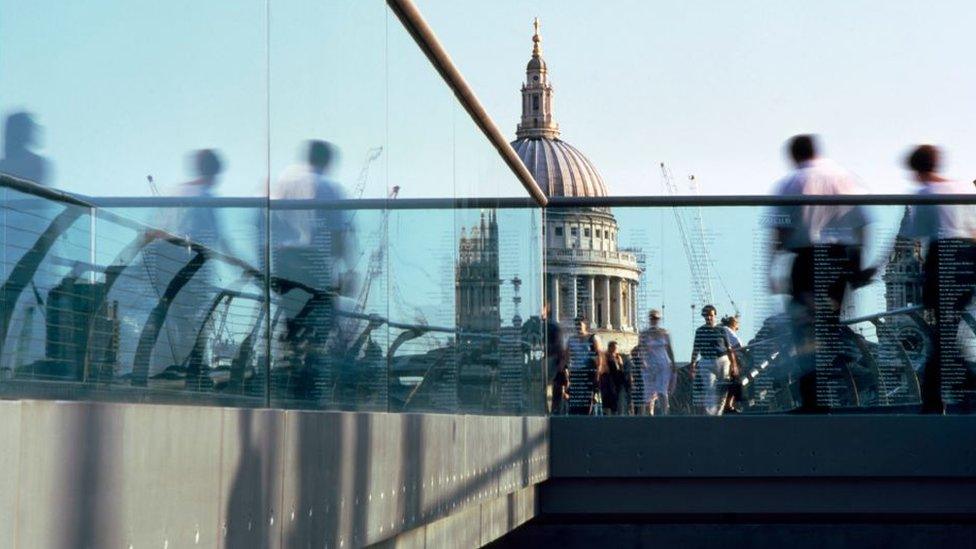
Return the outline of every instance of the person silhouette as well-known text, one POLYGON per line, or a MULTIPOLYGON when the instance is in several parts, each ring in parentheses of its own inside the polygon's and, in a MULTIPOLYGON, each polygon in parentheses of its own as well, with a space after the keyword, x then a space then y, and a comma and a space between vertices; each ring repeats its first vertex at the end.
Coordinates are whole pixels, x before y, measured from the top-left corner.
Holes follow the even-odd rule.
MULTIPOLYGON (((976 292, 976 208, 971 204, 930 203, 913 205, 908 231, 910 235, 927 244, 923 267, 922 301, 935 321, 932 326, 932 351, 927 358, 921 382, 922 413, 945 414, 947 404, 959 401, 960 395, 969 392, 964 381, 968 375, 963 355, 959 326, 976 292)), ((943 153, 938 147, 926 144, 915 147, 904 162, 919 185, 918 195, 968 195, 974 192, 967 183, 946 178, 941 173, 943 153)))
POLYGON ((50 172, 49 162, 45 158, 30 149, 35 146, 39 127, 35 122, 31 114, 24 111, 18 111, 7 116, 4 127, 4 155, 0 162, 0 172, 15 177, 31 181, 38 184, 47 185, 50 172))
MULTIPOLYGON (((217 209, 209 206, 189 207, 176 211, 178 218, 169 229, 188 239, 226 253, 231 253, 232 246, 222 231, 217 209)), ((201 149, 191 153, 189 160, 196 177, 175 187, 169 194, 185 198, 213 198, 215 190, 219 183, 219 176, 223 170, 223 161, 214 149, 201 149)))
POLYGON ((343 341, 339 335, 342 326, 337 317, 340 298, 356 295, 349 274, 356 258, 352 223, 348 211, 340 206, 346 196, 342 186, 330 176, 337 162, 340 150, 334 145, 324 140, 310 140, 304 146, 301 161, 286 168, 270 189, 270 239, 272 274, 276 279, 306 286, 313 295, 304 290, 284 291, 278 303, 286 320, 285 338, 294 367, 294 379, 289 383, 292 397, 313 402, 325 406, 329 405, 341 364, 332 357, 330 342, 343 341), (277 207, 278 202, 309 201, 305 208, 277 207))
MULTIPOLYGON (((796 376, 799 382, 801 411, 824 412, 831 405, 837 405, 833 390, 818 392, 818 384, 834 387, 818 379, 825 379, 816 370, 829 371, 839 353, 841 339, 846 333, 840 322, 841 310, 851 290, 869 283, 876 269, 862 267, 862 250, 866 226, 870 221, 867 208, 854 204, 783 204, 774 209, 775 229, 774 252, 793 255, 790 279, 790 302, 788 309, 792 321, 793 343, 796 350, 796 376)), ((782 196, 827 196, 864 194, 859 178, 835 162, 822 156, 816 136, 804 134, 792 137, 786 145, 794 170, 777 184, 776 194, 782 196)))

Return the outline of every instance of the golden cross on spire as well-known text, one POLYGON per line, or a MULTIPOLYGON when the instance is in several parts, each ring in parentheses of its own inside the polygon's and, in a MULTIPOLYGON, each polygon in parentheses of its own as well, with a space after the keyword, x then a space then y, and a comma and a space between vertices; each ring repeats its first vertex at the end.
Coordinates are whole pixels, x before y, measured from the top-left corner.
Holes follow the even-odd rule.
POLYGON ((538 17, 535 17, 533 23, 534 28, 533 43, 534 41, 533 50, 533 56, 537 57, 541 55, 541 44, 540 29, 540 25, 538 17))

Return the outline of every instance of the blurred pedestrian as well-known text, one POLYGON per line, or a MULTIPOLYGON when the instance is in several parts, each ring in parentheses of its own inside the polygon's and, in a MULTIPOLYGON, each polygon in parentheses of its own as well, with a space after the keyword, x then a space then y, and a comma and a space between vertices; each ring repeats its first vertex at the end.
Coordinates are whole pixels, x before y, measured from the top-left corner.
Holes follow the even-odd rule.
MULTIPOLYGON (((868 283, 875 270, 862 268, 861 254, 868 217, 863 206, 846 204, 802 204, 777 206, 774 217, 776 232, 774 250, 793 253, 789 312, 792 322, 796 361, 800 383, 801 409, 809 411, 822 410, 828 402, 822 402, 818 397, 815 372, 816 364, 832 364, 841 335, 840 313, 849 286, 855 288, 868 283)), ((820 155, 817 140, 813 135, 797 135, 788 141, 788 152, 796 169, 777 184, 776 193, 782 196, 824 196, 861 194, 864 190, 856 177, 836 163, 820 155)))
POLYGON ((737 366, 736 359, 727 337, 725 328, 716 323, 717 309, 711 305, 705 305, 700 312, 706 323, 696 329, 690 365, 690 373, 693 380, 693 406, 707 415, 719 415, 723 414, 730 375, 737 366))
POLYGON ((327 405, 335 379, 331 346, 339 348, 345 345, 337 317, 339 298, 356 294, 351 274, 355 264, 354 233, 350 217, 340 202, 346 197, 342 187, 331 178, 331 172, 337 160, 338 152, 335 146, 323 140, 313 140, 306 143, 303 161, 287 168, 270 189, 270 220, 271 274, 278 282, 278 305, 284 313, 286 329, 284 336, 291 365, 291 380, 287 381, 288 392, 295 398, 327 405), (309 201, 308 207, 288 203, 292 201, 309 201))
MULTIPOLYGON (((911 234, 927 244, 923 267, 923 305, 932 312, 935 322, 933 333, 933 351, 928 356, 923 374, 922 391, 922 411, 926 413, 944 413, 947 393, 957 392, 959 387, 950 386, 950 379, 965 379, 958 335, 960 322, 967 306, 971 303, 976 283, 976 207, 972 204, 939 204, 917 204, 912 210, 911 234)), ((914 149, 906 160, 906 165, 920 185, 919 195, 973 194, 973 188, 964 182, 950 180, 940 174, 942 153, 936 146, 922 145, 914 149)))
POLYGON ((738 411, 735 406, 735 402, 741 397, 740 371, 742 362, 744 358, 740 352, 743 347, 738 335, 739 325, 739 318, 735 315, 730 315, 722 318, 721 323, 726 332, 732 352, 736 355, 736 363, 739 367, 730 369, 730 386, 723 408, 726 413, 735 413, 738 411))
POLYGON ((569 413, 573 415, 591 415, 597 411, 594 407, 597 395, 597 375, 604 367, 604 353, 600 339, 597 335, 591 334, 586 339, 588 346, 586 358, 581 366, 575 367, 571 366, 569 372, 569 413))
POLYGON ((0 160, 0 173, 27 180, 40 185, 48 185, 51 174, 50 162, 32 150, 38 143, 39 126, 35 122, 32 114, 24 111, 19 111, 10 114, 6 117, 4 127, 3 156, 0 160))
POLYGON ((603 407, 605 415, 627 415, 627 409, 629 405, 629 395, 631 386, 624 370, 623 358, 619 352, 617 341, 611 341, 608 345, 602 365, 602 370, 598 372, 598 384, 600 389, 603 407))
POLYGON ((544 303, 542 311, 542 316, 546 337, 546 375, 551 377, 551 413, 555 415, 565 414, 568 406, 568 388, 569 380, 567 368, 568 360, 568 355, 560 326, 551 317, 551 309, 549 303, 544 303))
POLYGON ((660 310, 653 309, 648 314, 650 327, 640 334, 638 345, 642 361, 641 370, 644 391, 640 398, 649 415, 655 415, 656 404, 660 402, 661 414, 666 416, 670 410, 670 396, 674 390, 677 378, 673 349, 669 332, 660 326, 662 316, 660 310))

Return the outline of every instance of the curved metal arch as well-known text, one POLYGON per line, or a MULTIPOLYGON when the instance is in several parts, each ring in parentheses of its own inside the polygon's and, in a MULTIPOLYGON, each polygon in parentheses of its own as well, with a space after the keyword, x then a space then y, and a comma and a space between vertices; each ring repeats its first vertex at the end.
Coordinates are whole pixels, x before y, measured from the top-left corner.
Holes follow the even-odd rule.
POLYGON ((67 230, 77 220, 86 212, 77 207, 68 207, 56 216, 27 252, 20 259, 11 271, 8 278, 0 288, 0 355, 4 350, 4 346, 9 329, 14 309, 21 293, 36 274, 41 263, 53 246, 57 238, 67 230))
POLYGON ((208 259, 207 253, 200 249, 187 264, 178 271, 149 315, 141 333, 134 357, 132 375, 132 386, 147 387, 151 354, 171 305, 177 295, 200 269, 208 259))

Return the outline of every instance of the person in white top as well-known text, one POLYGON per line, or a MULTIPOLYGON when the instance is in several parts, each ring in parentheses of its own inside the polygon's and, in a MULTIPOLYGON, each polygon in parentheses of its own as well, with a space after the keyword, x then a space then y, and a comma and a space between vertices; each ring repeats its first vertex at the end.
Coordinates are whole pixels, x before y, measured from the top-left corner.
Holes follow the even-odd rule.
POLYGON ((655 404, 660 402, 662 415, 667 415, 670 411, 670 396, 675 388, 677 377, 673 350, 670 335, 667 330, 660 326, 662 315, 658 309, 652 309, 649 313, 649 319, 650 327, 639 335, 639 346, 642 364, 641 375, 643 388, 642 403, 646 408, 648 415, 655 415, 655 404))
POLYGON ((290 391, 289 397, 328 405, 338 365, 334 361, 332 348, 343 338, 338 317, 341 296, 352 295, 356 290, 350 285, 354 253, 351 222, 341 203, 345 196, 340 186, 327 176, 337 156, 337 149, 326 141, 314 140, 307 143, 305 162, 286 168, 270 190, 270 221, 271 273, 278 295, 278 305, 285 315, 285 341, 290 350, 286 355, 291 362, 291 377, 286 384, 290 391), (311 201, 307 206, 278 202, 294 200, 311 201), (296 289, 295 282, 307 288, 296 289))
POLYGON ((194 199, 213 197, 223 169, 223 163, 217 152, 211 149, 201 149, 188 154, 188 164, 194 174, 194 178, 167 189, 165 195, 189 199, 186 205, 159 210, 155 226, 184 240, 179 242, 153 239, 143 253, 148 281, 159 298, 175 282, 183 282, 167 310, 165 335, 174 363, 187 365, 188 385, 201 381, 199 375, 209 366, 201 361, 207 353, 206 342, 202 355, 192 356, 199 330, 207 319, 204 314, 225 284, 218 263, 208 255, 206 261, 190 274, 185 271, 199 251, 189 244, 200 245, 215 251, 232 254, 230 242, 223 233, 218 209, 211 204, 196 204, 194 199))
MULTIPOLYGON (((864 239, 864 231, 869 219, 863 206, 851 204, 803 204, 778 206, 773 215, 776 237, 774 251, 791 252, 794 256, 791 270, 790 309, 800 382, 801 408, 807 411, 822 411, 825 403, 818 401, 814 371, 815 362, 829 363, 833 360, 826 355, 841 330, 840 313, 849 286, 854 288, 867 284, 876 269, 863 269, 861 263, 861 249, 864 239), (815 353, 820 353, 823 360, 816 360, 815 353), (815 323, 822 328, 814 330, 815 323)), ((855 176, 836 163, 819 155, 817 140, 813 135, 799 135, 789 139, 788 150, 796 169, 776 185, 776 193, 783 196, 826 196, 863 194, 863 187, 855 176)))
MULTIPOLYGON (((913 207, 909 224, 911 235, 927 244, 923 268, 923 304, 934 313, 935 322, 933 351, 926 362, 922 386, 922 411, 928 413, 944 413, 946 402, 957 401, 967 376, 960 353, 959 326, 966 308, 971 302, 976 286, 976 201, 967 203, 947 204, 920 204, 913 207)), ((906 164, 921 187, 918 195, 973 195, 973 188, 965 183, 947 179, 940 174, 941 153, 934 145, 922 145, 915 148, 907 159, 906 164)))
MULTIPOLYGON (((175 211, 176 217, 169 229, 177 235, 199 244, 227 253, 231 251, 231 244, 224 235, 218 217, 218 209, 208 205, 203 206, 189 206, 175 211)), ((187 198, 212 198, 219 181, 219 176, 223 169, 223 164, 216 151, 209 149, 201 149, 193 153, 192 160, 197 177, 174 187, 168 194, 172 196, 187 198)))
POLYGON ((314 271, 304 268, 302 273, 295 273, 311 282, 322 282, 322 275, 327 275, 325 286, 336 286, 338 273, 335 263, 349 263, 353 251, 350 240, 351 229, 348 212, 338 207, 335 203, 346 198, 341 186, 329 178, 329 172, 338 154, 333 144, 323 141, 313 140, 307 144, 307 162, 287 167, 270 190, 271 210, 271 246, 277 250, 313 248, 317 253, 325 254, 312 262, 319 264, 314 271), (275 208, 275 200, 314 200, 320 202, 305 209, 275 208))

